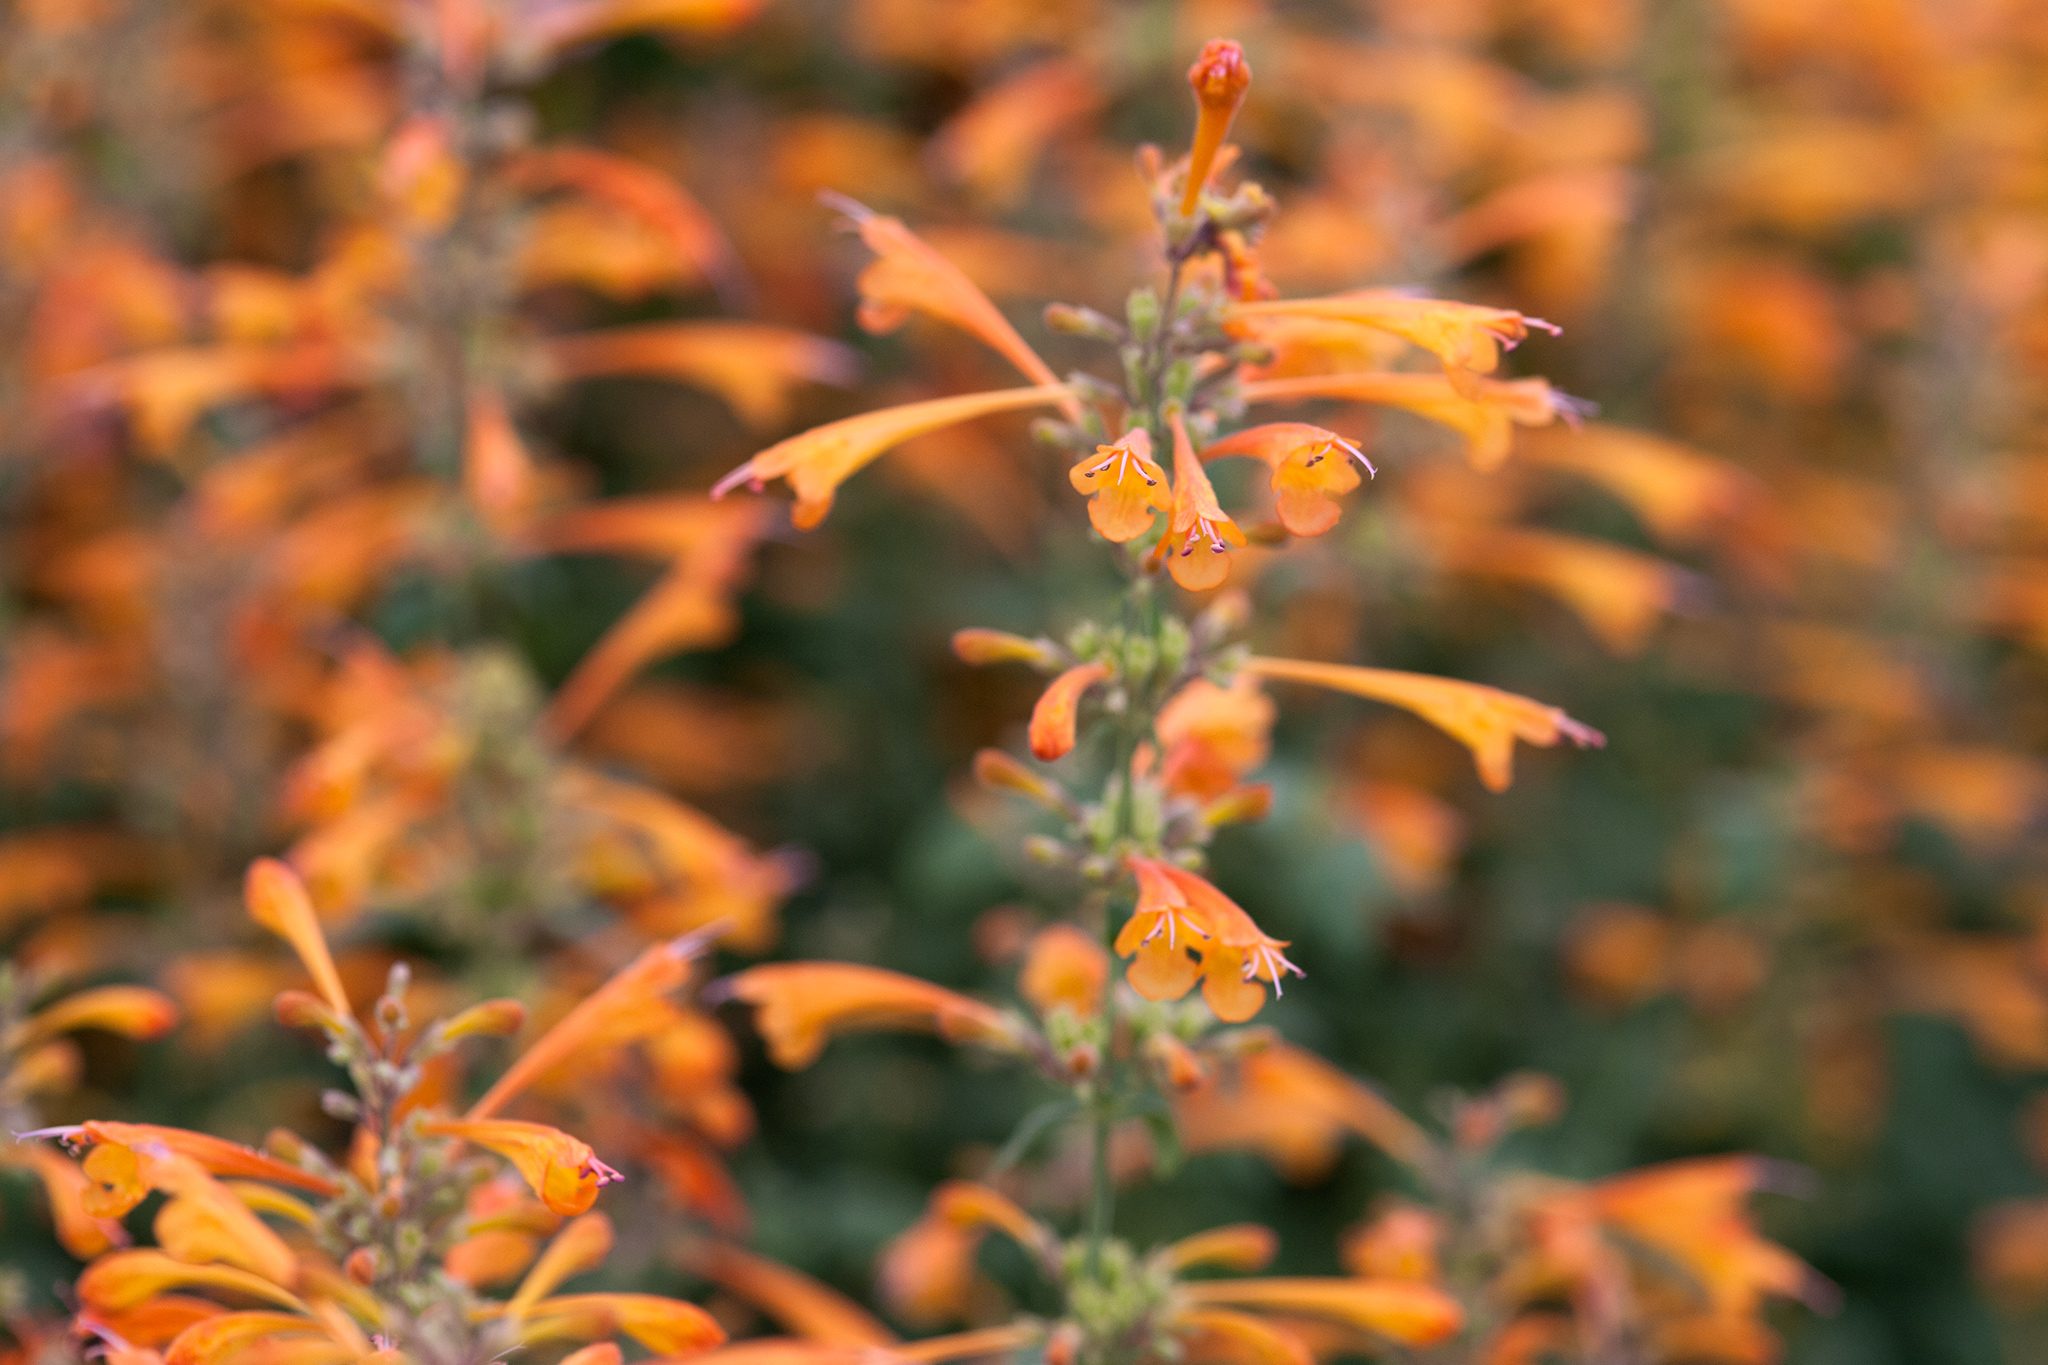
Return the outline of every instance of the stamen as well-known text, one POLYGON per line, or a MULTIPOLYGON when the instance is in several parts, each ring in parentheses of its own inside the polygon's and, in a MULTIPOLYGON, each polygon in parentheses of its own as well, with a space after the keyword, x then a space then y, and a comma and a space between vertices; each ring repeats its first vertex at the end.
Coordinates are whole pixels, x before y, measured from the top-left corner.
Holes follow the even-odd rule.
POLYGON ((1336 437, 1335 443, 1353 457, 1357 459, 1367 472, 1369 477, 1376 477, 1376 468, 1357 445, 1340 437, 1336 437))

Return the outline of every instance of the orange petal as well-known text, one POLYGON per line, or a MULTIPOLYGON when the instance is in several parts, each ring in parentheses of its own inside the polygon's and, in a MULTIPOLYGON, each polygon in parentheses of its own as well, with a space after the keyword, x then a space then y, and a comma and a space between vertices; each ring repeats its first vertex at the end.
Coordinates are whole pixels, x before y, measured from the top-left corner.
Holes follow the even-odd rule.
POLYGON ((1213 486, 1195 453, 1181 417, 1176 413, 1170 418, 1174 439, 1174 494, 1169 534, 1161 544, 1171 575, 1180 586, 1193 592, 1216 588, 1228 574, 1228 549, 1246 543, 1243 534, 1220 507, 1213 486))
POLYGON ((785 421, 796 388, 807 383, 843 386, 851 383, 857 370, 852 352, 837 343, 789 329, 761 324, 720 321, 648 324, 552 338, 543 345, 550 367, 559 378, 573 380, 609 375, 640 375, 675 379, 711 390, 724 399, 744 422, 759 430, 785 421))
POLYGON ((1069 392, 1063 387, 1043 386, 960 395, 886 408, 837 421, 791 437, 755 455, 713 486, 714 499, 743 484, 758 489, 774 478, 786 478, 796 496, 795 523, 804 530, 817 526, 829 511, 837 488, 848 478, 892 448, 912 438, 982 416, 1065 401, 1069 392))
POLYGON ((1576 425, 1590 409, 1586 403, 1559 392, 1542 379, 1511 380, 1467 379, 1458 384, 1441 375, 1371 373, 1299 376, 1250 381, 1241 388, 1247 403, 1329 398, 1397 407, 1452 429, 1464 438, 1468 459, 1478 469, 1496 468, 1508 455, 1514 427, 1542 427, 1558 421, 1576 425))
POLYGON ((1252 74, 1241 46, 1232 40, 1214 39, 1207 43, 1188 71, 1188 80, 1197 101, 1197 123, 1190 152, 1188 170, 1179 210, 1183 217, 1193 213, 1236 113, 1246 97, 1252 74))
POLYGON ((1164 471, 1150 458, 1150 434, 1139 427, 1112 444, 1098 445, 1094 454, 1084 457, 1071 468, 1068 480, 1076 490, 1089 496, 1088 512, 1094 529, 1112 543, 1125 543, 1150 531, 1157 511, 1171 511, 1173 502, 1164 471))
POLYGON ((1565 738, 1584 748, 1604 745, 1604 735, 1570 718, 1560 709, 1480 684, 1388 670, 1268 658, 1254 658, 1245 662, 1245 670, 1263 676, 1317 685, 1406 708, 1470 747, 1484 784, 1493 791, 1505 790, 1511 783, 1513 750, 1516 739, 1547 748, 1565 738))
POLYGON ((1456 1301, 1439 1289, 1407 1281, 1304 1278, 1206 1281, 1183 1286, 1190 1299, 1206 1305, 1223 1305, 1336 1321, 1413 1348, 1439 1344, 1459 1332, 1464 1315, 1456 1301))
POLYGON ((491 1150, 512 1163, 543 1203, 554 1212, 570 1217, 590 1210, 601 1187, 622 1178, 619 1173, 598 1159, 588 1143, 547 1125, 511 1120, 437 1120, 423 1124, 422 1131, 434 1136, 453 1137, 491 1150))
POLYGON ((51 1036, 83 1029, 100 1029, 138 1039, 157 1038, 176 1022, 180 1014, 175 1004, 160 992, 137 986, 109 986, 77 992, 37 1011, 24 1022, 14 1043, 18 1050, 25 1050, 28 1044, 51 1036))
POLYGON ((623 1334, 653 1352, 668 1354, 695 1353, 723 1344, 727 1334, 707 1312, 692 1303, 656 1295, 631 1293, 595 1293, 549 1298, 538 1303, 520 1333, 523 1341, 582 1339, 623 1334))
MULTIPOLYGON (((847 214, 876 258, 862 271, 858 284, 862 299, 860 322, 869 332, 884 333, 897 329, 911 311, 924 313, 968 331, 1010 361, 1035 386, 1058 386, 1057 376, 1006 320, 987 295, 953 263, 910 231, 899 219, 876 214, 852 200, 833 196, 834 204, 847 214)), ((1079 417, 1080 408, 1071 395, 1063 393, 1059 401, 1071 420, 1079 417)))
POLYGON ((1047 687, 1034 708, 1029 727, 1030 746, 1035 757, 1043 761, 1053 761, 1069 753, 1076 743, 1078 711, 1080 700, 1093 687, 1108 680, 1111 674, 1107 665, 1097 662, 1077 665, 1062 673, 1047 687))
POLYGON ((780 1326, 808 1341, 844 1346, 887 1347, 896 1337, 853 1301, 811 1277, 789 1267, 723 1243, 711 1243, 690 1259, 693 1269, 774 1319, 780 1326))
POLYGON ((297 874, 283 862, 264 857, 251 864, 245 881, 245 898, 251 918, 289 943, 305 966, 321 996, 340 1018, 353 1018, 353 1013, 307 893, 297 874))
POLYGON ((201 1287, 260 1299, 297 1311, 305 1311, 305 1305, 287 1291, 248 1271, 226 1266, 185 1264, 153 1248, 109 1252, 87 1267, 76 1282, 80 1302, 93 1310, 122 1311, 134 1308, 168 1290, 181 1287, 201 1287))
POLYGON ((1376 290, 1361 290, 1319 298, 1249 302, 1234 305, 1229 312, 1234 319, 1307 318, 1335 321, 1386 332, 1431 352, 1448 369, 1488 375, 1498 368, 1501 351, 1521 343, 1532 328, 1557 333, 1556 326, 1511 310, 1376 290))
POLYGON ((1001 1045, 1012 1036, 1012 1027, 999 1012, 981 1002, 918 979, 880 968, 832 962, 793 962, 753 967, 728 979, 726 992, 757 1007, 756 1023, 778 1065, 795 1070, 814 1061, 831 1035, 852 1030, 930 1028, 950 1039, 1001 1045))

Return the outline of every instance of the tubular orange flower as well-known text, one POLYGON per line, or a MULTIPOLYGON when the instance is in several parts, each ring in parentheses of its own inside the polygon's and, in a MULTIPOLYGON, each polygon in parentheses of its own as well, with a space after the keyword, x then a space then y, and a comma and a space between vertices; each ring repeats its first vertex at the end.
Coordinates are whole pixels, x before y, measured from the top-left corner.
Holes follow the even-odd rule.
POLYGON ((1198 115, 1179 212, 1185 216, 1193 213, 1230 127, 1245 98, 1253 74, 1241 46, 1232 40, 1216 39, 1207 43, 1189 70, 1187 79, 1196 96, 1198 115))
POLYGON ((1011 1199, 989 1186, 969 1181, 955 1180, 940 1186, 931 1199, 931 1212, 953 1226, 965 1228, 988 1227, 1000 1230, 1023 1248, 1041 1256, 1049 1256, 1057 1250, 1058 1240, 1047 1227, 1030 1216, 1011 1199))
POLYGON ((504 1308, 505 1316, 515 1322, 525 1317, 535 1305, 552 1293, 566 1280, 596 1268, 610 1252, 613 1244, 612 1223, 603 1214, 592 1212, 575 1218, 563 1227, 533 1263, 504 1308))
POLYGON ((650 1350, 666 1354, 696 1353, 721 1345, 727 1339, 724 1330, 704 1309, 685 1301, 641 1293, 591 1293, 550 1298, 537 1303, 519 1332, 522 1343, 562 1340, 588 1340, 622 1333, 650 1350))
MULTIPOLYGON (((154 1147, 187 1157, 211 1174, 265 1180, 331 1198, 340 1188, 332 1179, 232 1142, 206 1134, 157 1125, 95 1120, 76 1126, 43 1129, 17 1135, 23 1138, 56 1138, 69 1145, 126 1149, 131 1162, 137 1150, 154 1147)), ((123 1184, 137 1176, 136 1167, 126 1166, 123 1184)), ((107 1216, 116 1216, 134 1204, 130 1204, 107 1216)), ((86 1174, 96 1175, 90 1165, 86 1174)))
POLYGON ((1303 975, 1302 970, 1286 958, 1282 950, 1289 945, 1264 933, 1241 907, 1200 876, 1177 868, 1163 865, 1164 874, 1177 885, 1188 900, 1192 915, 1204 922, 1210 934, 1196 948, 1202 959, 1203 997, 1217 1017, 1226 1022, 1242 1022, 1256 1016, 1266 998, 1259 982, 1270 984, 1279 996, 1286 974, 1303 975))
POLYGON ((245 1295, 301 1312, 307 1306, 287 1290, 249 1271, 227 1266, 187 1264, 155 1249, 131 1249, 112 1252, 90 1264, 79 1277, 76 1288, 83 1306, 108 1312, 133 1309, 173 1288, 204 1287, 245 1295))
POLYGON ((597 150, 569 145, 521 151, 506 167, 514 184, 533 190, 569 188, 624 211, 657 230, 675 252, 696 266, 705 276, 729 291, 734 281, 732 250, 710 215, 678 185, 652 168, 597 150))
POLYGON ((812 335, 766 324, 710 321, 617 327, 585 334, 549 338, 542 348, 555 377, 572 380, 608 375, 648 375, 671 378, 708 389, 723 398, 746 424, 757 429, 772 427, 785 418, 796 386, 805 383, 845 386, 855 378, 856 362, 848 348, 812 335))
POLYGON ((1593 1185, 1585 1192, 1597 1217, 1629 1239, 1654 1248, 1694 1279, 1707 1294, 1714 1310, 1738 1317, 1756 1314, 1765 1294, 1822 1299, 1826 1284, 1798 1258, 1761 1236, 1744 1202, 1765 1182, 1770 1164, 1754 1157, 1730 1156, 1668 1162, 1613 1177, 1593 1185))
POLYGON ((1284 1043, 1272 1043, 1245 1057, 1210 1084, 1194 1089, 1176 1101, 1176 1113, 1187 1144, 1192 1151, 1250 1147, 1259 1151, 1291 1178, 1305 1180, 1324 1172, 1337 1155, 1343 1136, 1361 1136, 1397 1159, 1418 1167, 1429 1161, 1434 1148, 1428 1134, 1367 1085, 1308 1052, 1284 1043))
POLYGON ((1272 468, 1271 487, 1279 520, 1291 534, 1304 537, 1319 536, 1335 526, 1342 512, 1335 498, 1358 488, 1361 479, 1350 462, 1355 459, 1371 476, 1377 471, 1355 443, 1313 424, 1291 422, 1267 424, 1245 429, 1208 446, 1200 455, 1204 462, 1231 456, 1248 456, 1262 460, 1272 468))
POLYGON ((1200 967, 1188 952, 1197 939, 1208 936, 1207 926, 1194 917, 1188 899, 1160 862, 1134 857, 1129 863, 1138 885, 1137 904, 1112 945, 1118 954, 1132 959, 1126 975, 1132 987, 1149 1000, 1174 1000, 1184 996, 1200 977, 1200 967))
POLYGON ((97 1216, 89 1207, 94 1185, 78 1164, 54 1150, 34 1144, 16 1144, 0 1149, 0 1166, 14 1165, 30 1170, 43 1185, 57 1239, 68 1254, 86 1261, 128 1241, 120 1224, 111 1217, 97 1216))
POLYGON ((10 1041, 17 1050, 25 1051, 36 1043, 66 1033, 86 1029, 100 1029, 136 1039, 152 1039, 164 1034, 180 1016, 176 1004, 159 992, 139 986, 112 986, 79 991, 30 1014, 10 1041))
POLYGON ((1272 1230, 1255 1224, 1239 1224, 1211 1229, 1171 1243, 1161 1252, 1167 1264, 1179 1272, 1195 1266, 1222 1268, 1242 1272, 1256 1271, 1270 1263, 1278 1248, 1278 1237, 1272 1230))
POLYGON ((809 1341, 832 1345, 860 1347, 889 1347, 897 1338, 868 1313, 836 1291, 798 1271, 724 1243, 711 1243, 689 1258, 691 1268, 775 1319, 781 1326, 809 1341))
MULTIPOLYGON (((260 1347, 262 1359, 294 1360, 302 1359, 279 1345, 280 1339, 303 1337, 329 1339, 328 1328, 316 1319, 295 1314, 263 1310, 223 1313, 188 1326, 173 1339, 162 1357, 164 1365, 206 1365, 244 1358, 260 1347)), ((334 1343, 329 1359, 350 1359, 339 1343, 334 1343)), ((310 1354, 302 1358, 310 1362, 322 1357, 310 1354)))
POLYGON ((687 980, 696 956, 706 947, 707 936, 695 933, 649 946, 530 1045, 465 1115, 472 1121, 490 1118, 547 1071, 568 1061, 623 1018, 651 1011, 687 980))
POLYGON ((1439 1289, 1407 1281, 1300 1278, 1203 1281, 1184 1285, 1181 1290, 1192 1302, 1335 1321, 1409 1347, 1425 1347, 1444 1342, 1460 1330, 1464 1317, 1456 1301, 1439 1289))
POLYGON ((1178 999, 1199 979, 1203 982, 1204 999, 1220 1020, 1238 1023, 1255 1016, 1265 1000, 1259 982, 1271 983, 1277 994, 1287 973, 1302 974, 1281 952, 1288 945, 1263 933, 1244 910, 1200 876, 1155 860, 1132 856, 1128 863, 1138 883, 1137 906, 1114 942, 1118 954, 1134 957, 1126 975, 1138 993, 1152 999, 1178 999))
POLYGON ((1337 321, 1392 334, 1434 354, 1450 375, 1492 374, 1498 367, 1502 350, 1514 348, 1534 329, 1556 334, 1560 329, 1548 322, 1513 310, 1419 297, 1385 290, 1361 290, 1317 298, 1236 303, 1228 310, 1231 318, 1250 322, 1255 332, 1259 321, 1268 318, 1305 318, 1337 321))
POLYGON ((1514 743, 1518 740, 1547 748, 1566 738, 1580 747, 1600 747, 1606 742, 1602 733, 1569 717, 1563 710, 1477 683, 1388 670, 1260 657, 1247 659, 1243 668, 1256 675, 1321 686, 1405 708, 1466 744, 1473 754, 1482 780, 1490 790, 1503 791, 1511 784, 1514 743))
POLYGON ((429 1135, 455 1138, 491 1150, 511 1162, 542 1202, 555 1213, 571 1216, 589 1211, 601 1187, 624 1178, 617 1171, 598 1159, 588 1144, 548 1125, 512 1120, 427 1120, 421 1130, 429 1135))
POLYGON ((1034 707, 1029 726, 1030 745, 1034 756, 1043 761, 1053 761, 1069 753, 1077 741, 1078 704, 1088 691, 1112 676, 1107 664, 1092 662, 1071 667, 1054 679, 1034 707))
POLYGON ((245 883, 245 898, 251 918, 286 941, 302 961, 324 1001, 343 1019, 354 1015, 304 886, 290 867, 274 859, 262 858, 251 864, 245 883))
POLYGON ((1014 1027, 999 1012, 984 1003, 906 975, 874 967, 832 962, 796 962, 765 965, 744 970, 723 983, 725 994, 757 1007, 757 1025, 778 1065, 794 1070, 814 1062, 831 1035, 852 1030, 930 1028, 949 1040, 1000 1046, 1014 1038, 1014 1027))
POLYGON ((1249 1315, 1225 1308, 1186 1308, 1176 1315, 1175 1324, 1189 1359, 1196 1361, 1221 1361, 1236 1365, 1311 1365, 1315 1357, 1295 1335, 1249 1315))
MULTIPOLYGON (((876 258, 860 273, 860 324, 871 333, 882 334, 897 330, 912 311, 922 312, 967 331, 1010 361, 1034 386, 1058 387, 1059 379, 1039 355, 1025 342, 986 294, 962 270, 893 217, 884 216, 845 196, 827 195, 827 201, 846 215, 876 258)), ((1069 419, 1077 419, 1081 409, 1070 393, 1058 400, 1069 419)))
POLYGON ((1150 432, 1138 427, 1111 444, 1098 445, 1094 454, 1079 460, 1068 475, 1073 488, 1089 496, 1088 510, 1091 524, 1106 540, 1121 544, 1143 535, 1153 526, 1156 511, 1171 511, 1173 502, 1164 471, 1152 460, 1150 432))
POLYGON ((188 1158, 167 1154, 160 1156, 144 1152, 144 1170, 150 1184, 172 1196, 158 1212, 154 1225, 157 1242, 164 1251, 188 1263, 220 1263, 251 1271, 280 1286, 290 1288, 297 1282, 298 1258, 287 1245, 230 1190, 188 1158))
POLYGON ((837 487, 871 461, 911 438, 982 416, 1061 402, 1068 396, 1064 387, 1045 386, 961 395, 912 403, 860 414, 791 437, 758 453, 713 486, 712 497, 717 498, 744 484, 757 490, 772 478, 786 478, 797 498, 793 520, 801 530, 815 528, 829 512, 837 487))
POLYGON ((970 628, 956 631, 950 640, 955 657, 965 663, 976 666, 1008 662, 1024 662, 1048 671, 1060 661, 1060 652, 1047 641, 1031 639, 992 629, 970 628))
POLYGON ((1161 544, 1172 577, 1181 587, 1195 592, 1217 587, 1228 574, 1228 549, 1245 544, 1243 533, 1222 510, 1213 488, 1194 450, 1181 417, 1177 412, 1170 417, 1174 441, 1174 489, 1170 533, 1161 544))
POLYGON ((1251 381, 1241 387, 1245 400, 1252 403, 1329 398, 1397 407, 1457 431, 1465 440, 1468 459, 1475 468, 1494 469, 1507 458, 1514 426, 1539 427, 1558 421, 1576 425, 1591 410, 1589 405, 1555 389, 1542 379, 1499 380, 1467 379, 1457 384, 1442 375, 1371 373, 1295 376, 1251 381))

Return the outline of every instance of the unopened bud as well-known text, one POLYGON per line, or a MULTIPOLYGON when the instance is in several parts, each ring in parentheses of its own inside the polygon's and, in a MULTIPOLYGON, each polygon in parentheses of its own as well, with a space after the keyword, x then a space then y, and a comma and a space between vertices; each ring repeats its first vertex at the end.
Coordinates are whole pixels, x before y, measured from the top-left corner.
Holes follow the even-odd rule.
POLYGON ((510 999, 494 999, 481 1002, 462 1011, 445 1022, 441 1029, 442 1039, 451 1042, 472 1036, 506 1037, 515 1034, 523 1027, 526 1017, 526 1009, 519 1001, 510 999))
POLYGON ((1064 813, 1071 809, 1071 802, 1056 784, 1034 772, 1009 754, 996 749, 983 749, 974 758, 974 772, 977 780, 987 787, 1021 795, 1051 810, 1064 813))
POLYGON ((360 1246, 350 1252, 344 1262, 344 1272, 353 1283, 363 1286, 369 1286, 375 1283, 382 1269, 383 1257, 378 1247, 360 1246))
POLYGON ((1044 319, 1048 327, 1058 332, 1109 342, 1121 342, 1125 336, 1124 328, 1113 319, 1090 308, 1056 303, 1047 306, 1044 311, 1044 319))
POLYGON ((296 990, 284 990, 273 1001, 274 1016, 283 1027, 298 1029, 316 1029, 337 1037, 345 1031, 345 1023, 321 1000, 312 994, 296 990))
POLYGON ((1232 40, 1217 39, 1209 41, 1188 71, 1188 80, 1197 101, 1198 117, 1189 159, 1187 178, 1179 208, 1183 217, 1193 213, 1230 127, 1251 83, 1251 70, 1241 47, 1232 40))
POLYGON ((952 650, 960 660, 971 665, 984 665, 1008 662, 1023 662, 1048 671, 1058 668, 1062 661, 1055 646, 1048 641, 1031 639, 1006 632, 971 627, 955 632, 952 638, 952 650))

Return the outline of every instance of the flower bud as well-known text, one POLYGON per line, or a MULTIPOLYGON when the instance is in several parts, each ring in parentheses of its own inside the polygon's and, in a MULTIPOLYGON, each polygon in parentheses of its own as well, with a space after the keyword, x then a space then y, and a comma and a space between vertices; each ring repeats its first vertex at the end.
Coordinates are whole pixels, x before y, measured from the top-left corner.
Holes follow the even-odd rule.
POLYGON ((1224 140, 1250 85, 1251 71, 1241 47, 1234 41, 1218 39, 1209 41, 1188 71, 1188 80, 1197 100, 1198 116, 1180 208, 1183 217, 1193 213, 1224 140))

